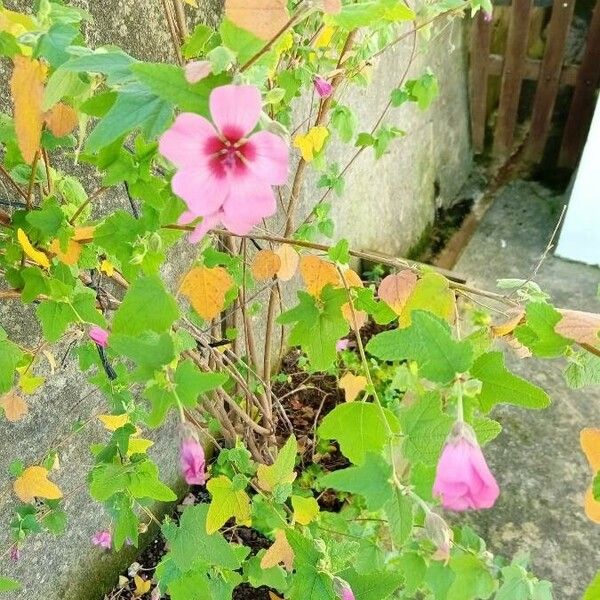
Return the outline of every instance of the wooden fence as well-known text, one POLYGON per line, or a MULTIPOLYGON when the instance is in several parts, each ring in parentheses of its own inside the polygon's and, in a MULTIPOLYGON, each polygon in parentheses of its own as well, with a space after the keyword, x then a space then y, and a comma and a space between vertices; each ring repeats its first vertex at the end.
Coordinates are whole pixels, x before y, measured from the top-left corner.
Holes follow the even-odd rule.
POLYGON ((476 153, 483 152, 486 141, 486 130, 490 114, 495 114, 491 145, 494 156, 507 156, 513 152, 524 80, 537 81, 534 97, 526 123, 527 130, 524 143, 525 158, 531 163, 539 163, 543 156, 552 126, 552 121, 558 93, 565 85, 573 88, 567 117, 563 127, 557 166, 571 168, 575 167, 584 145, 594 111, 600 79, 600 0, 597 0, 588 29, 584 53, 580 64, 565 64, 565 51, 576 0, 511 0, 504 55, 491 53, 494 18, 487 20, 480 11, 473 20, 471 34, 470 89, 472 140, 476 153), (528 56, 528 44, 530 40, 530 22, 534 10, 550 11, 544 34, 545 42, 542 59, 533 59, 528 56), (500 78, 497 105, 490 107, 488 94, 491 75, 500 78))

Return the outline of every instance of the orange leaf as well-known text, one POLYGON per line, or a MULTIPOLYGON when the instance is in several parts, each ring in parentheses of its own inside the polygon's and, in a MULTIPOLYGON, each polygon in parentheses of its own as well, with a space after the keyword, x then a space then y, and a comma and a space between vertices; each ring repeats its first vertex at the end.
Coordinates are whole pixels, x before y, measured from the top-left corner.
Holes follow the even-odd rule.
POLYGON ((600 502, 595 499, 593 495, 593 491, 591 485, 587 491, 585 495, 584 504, 585 513, 588 518, 594 522, 600 524, 600 502))
POLYGON ((67 251, 62 250, 60 241, 58 239, 54 239, 50 245, 50 251, 55 254, 59 261, 66 265, 72 266, 77 264, 78 261, 81 254, 82 249, 80 244, 72 239, 68 241, 67 251))
POLYGON ((141 577, 139 575, 135 575, 134 578, 135 587, 134 596, 136 597, 140 597, 150 591, 151 587, 151 580, 145 580, 141 577))
POLYGON ((74 234, 72 240, 80 242, 85 242, 89 241, 93 239, 94 232, 95 230, 95 226, 86 226, 80 227, 75 228, 74 234))
POLYGON ((301 257, 300 262, 300 272, 306 286, 307 292, 314 296, 319 296, 322 290, 327 284, 331 284, 337 287, 341 285, 339 274, 333 264, 312 255, 306 255, 301 257))
POLYGON ((260 250, 256 255, 253 261, 251 269, 254 278, 260 281, 273 278, 281 267, 281 258, 273 251, 266 249, 264 250, 260 250))
POLYGON ((45 122, 53 135, 60 138, 72 132, 78 124, 78 115, 76 110, 72 107, 61 102, 53 107, 45 116, 45 122))
POLYGON ((353 402, 358 396, 367 386, 367 380, 365 376, 359 375, 357 376, 350 372, 348 372, 339 380, 338 387, 344 390, 346 402, 353 402))
POLYGON ((11 422, 15 422, 21 420, 28 412, 28 404, 19 396, 13 392, 9 392, 0 398, 0 404, 4 410, 6 419, 11 422))
POLYGON ((14 68, 10 83, 14 109, 14 118, 16 135, 19 148, 24 159, 28 164, 32 164, 40 146, 42 127, 42 113, 41 109, 47 70, 44 64, 36 60, 17 54, 13 59, 14 63, 14 68))
POLYGON ((36 497, 47 499, 58 499, 62 498, 62 493, 59 487, 48 479, 48 470, 40 466, 32 466, 25 469, 21 475, 17 478, 13 484, 14 491, 18 498, 24 502, 28 503, 33 502, 36 497))
POLYGON ((289 14, 287 10, 287 4, 286 0, 226 0, 225 5, 225 13, 226 17, 239 27, 251 32, 257 37, 263 40, 269 40, 275 36, 286 24, 289 20, 289 14))
POLYGON ((555 331, 562 336, 581 344, 588 344, 594 346, 600 345, 600 338, 597 336, 600 331, 600 315, 586 312, 571 310, 561 310, 562 317, 555 327, 555 331))
POLYGON ((417 283, 417 278, 416 274, 409 270, 404 270, 396 274, 389 275, 382 280, 378 289, 378 296, 389 305, 396 314, 400 315, 408 299, 412 293, 417 283))
MULTIPOLYGON (((366 323, 368 319, 368 316, 366 312, 357 310, 352 311, 352 307, 349 301, 342 306, 342 314, 353 330, 360 330, 366 323)), ((362 288, 364 285, 359 275, 351 269, 347 269, 343 274, 344 282, 341 284, 349 288, 362 288)))
POLYGON ((495 336, 500 337, 506 336, 512 333, 522 320, 525 314, 525 310, 519 307, 514 314, 510 314, 509 318, 503 322, 498 324, 491 327, 492 334, 495 336))
POLYGON ((183 279, 180 290, 188 299, 196 311, 203 319, 208 320, 215 318, 224 308, 226 293, 234 286, 234 281, 225 269, 221 267, 210 268, 204 267, 196 267, 189 271, 183 279))
POLYGON ((600 471, 600 429, 594 428, 584 428, 580 433, 580 444, 594 473, 600 471))
POLYGON ((281 261, 281 265, 277 273, 278 280, 286 281, 291 280, 297 271, 300 258, 299 255, 294 248, 286 244, 285 243, 274 251, 279 257, 281 261))
POLYGON ((267 549, 266 553, 262 557, 260 565, 262 569, 269 569, 281 563, 285 566, 286 570, 291 571, 293 567, 294 557, 294 552, 288 541, 284 529, 278 529, 275 533, 275 540, 271 547, 267 549))

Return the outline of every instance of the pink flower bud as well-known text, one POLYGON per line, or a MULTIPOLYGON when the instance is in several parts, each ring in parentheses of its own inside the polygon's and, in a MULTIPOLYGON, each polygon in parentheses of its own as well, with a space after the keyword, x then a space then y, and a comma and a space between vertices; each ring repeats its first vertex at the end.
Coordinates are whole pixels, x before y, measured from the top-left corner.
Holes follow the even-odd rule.
POLYGON ((340 600, 355 600, 355 596, 348 582, 338 577, 334 577, 333 583, 334 591, 340 600))
POLYGON ((493 506, 499 494, 499 487, 486 462, 473 430, 470 426, 462 422, 457 422, 444 447, 438 464, 433 489, 433 494, 441 498, 442 506, 447 509, 457 511, 489 508, 493 506))
POLYGON ((428 538, 436 545, 436 551, 432 557, 433 560, 439 560, 447 563, 450 557, 451 543, 453 536, 452 531, 442 517, 431 511, 426 513, 424 525, 428 538))
POLYGON ((104 349, 108 346, 108 341, 109 333, 105 330, 98 326, 92 326, 89 331, 89 338, 104 349))
POLYGON ((104 549, 110 549, 112 545, 112 537, 111 532, 107 530, 103 530, 95 533, 92 538, 92 543, 95 545, 104 549))
POLYGON ((181 442, 180 457, 181 468, 186 482, 191 485, 204 485, 206 481, 207 475, 205 469, 205 455, 202 445, 193 437, 187 437, 181 442))
POLYGON ((339 352, 344 350, 348 348, 349 346, 349 340, 345 338, 341 338, 336 344, 336 350, 339 352))
POLYGON ((483 13, 483 17, 485 22, 491 22, 493 17, 493 15, 491 11, 484 11, 483 13))
POLYGON ((184 66, 185 77, 188 83, 193 84, 198 82, 210 75, 212 71, 212 64, 208 61, 192 61, 184 66))
POLYGON ((327 98, 332 95, 333 90, 333 86, 325 79, 320 77, 316 77, 313 82, 316 91, 321 98, 327 98))

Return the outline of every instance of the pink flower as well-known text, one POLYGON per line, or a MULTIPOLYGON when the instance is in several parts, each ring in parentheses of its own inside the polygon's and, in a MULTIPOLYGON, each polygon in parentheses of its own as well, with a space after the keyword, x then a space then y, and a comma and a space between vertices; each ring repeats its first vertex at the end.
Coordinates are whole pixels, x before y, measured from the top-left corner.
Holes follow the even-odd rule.
POLYGON ((109 333, 105 330, 98 326, 92 326, 89 331, 89 337, 97 344, 103 348, 106 348, 108 345, 108 341, 109 333))
POLYGON ((349 584, 344 580, 338 577, 334 577, 333 583, 334 591, 340 600, 355 600, 355 596, 349 584))
POLYGON ((248 85, 226 85, 214 89, 209 98, 210 112, 215 125, 197 114, 185 113, 179 115, 172 126, 160 139, 160 152, 174 164, 178 170, 172 181, 172 190, 185 201, 188 209, 180 218, 180 224, 190 223, 198 217, 204 218, 189 238, 193 243, 198 242, 208 230, 221 223, 230 231, 239 235, 246 234, 264 218, 274 214, 277 206, 272 186, 285 183, 288 176, 289 148, 282 138, 268 131, 261 131, 250 135, 257 124, 262 110, 261 94, 256 87, 248 85))
POLYGON ((493 17, 493 15, 491 11, 484 11, 483 13, 483 17, 485 22, 491 22, 493 17))
POLYGON ((316 77, 313 82, 316 91, 321 98, 327 98, 332 95, 333 90, 333 86, 325 79, 320 77, 316 77))
POLYGON ((100 531, 95 533, 92 538, 92 543, 95 545, 104 549, 110 549, 112 545, 112 536, 110 531, 106 530, 100 531))
POLYGON ((342 338, 336 342, 336 349, 339 353, 340 352, 348 348, 350 343, 348 339, 346 338, 342 338))
POLYGON ((488 508, 493 506, 499 494, 499 487, 488 467, 483 454, 477 442, 473 429, 468 425, 462 422, 457 422, 443 449, 437 468, 433 489, 433 493, 441 498, 442 506, 447 509, 457 511, 488 508))
POLYGON ((186 482, 191 485, 203 485, 206 481, 207 475, 205 469, 205 454, 202 446, 194 437, 188 437, 181 443, 180 456, 180 462, 182 471, 186 482))
POLYGON ((212 64, 208 61, 193 61, 186 64, 184 68, 185 76, 186 80, 191 84, 197 83, 208 76, 212 71, 212 64))
POLYGON ((10 550, 10 557, 13 562, 17 562, 20 559, 21 555, 21 551, 17 545, 13 545, 10 550))

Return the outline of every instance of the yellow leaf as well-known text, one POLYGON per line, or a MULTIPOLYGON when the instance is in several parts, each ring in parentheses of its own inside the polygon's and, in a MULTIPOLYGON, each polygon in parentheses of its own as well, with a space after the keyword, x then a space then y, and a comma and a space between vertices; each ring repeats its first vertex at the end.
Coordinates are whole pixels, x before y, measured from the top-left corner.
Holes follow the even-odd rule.
POLYGON ((335 32, 335 28, 331 26, 325 26, 317 38, 315 42, 315 48, 328 48, 330 45, 333 36, 335 32))
POLYGON ((294 512, 294 520, 302 525, 307 525, 313 521, 318 517, 320 510, 317 500, 313 497, 305 497, 292 495, 291 501, 294 512))
POLYGON ((389 305, 396 314, 400 315, 408 299, 412 293, 417 283, 417 278, 416 274, 409 270, 404 270, 396 274, 389 275, 382 280, 378 289, 378 296, 389 305))
POLYGON ((319 296, 322 290, 327 284, 331 284, 337 287, 341 284, 339 274, 335 266, 331 263, 323 260, 316 256, 310 255, 305 255, 300 258, 300 272, 306 286, 307 292, 314 296, 319 296))
POLYGON ((227 477, 223 475, 208 480, 207 487, 212 496, 212 499, 208 510, 206 524, 206 530, 208 534, 216 533, 231 517, 235 517, 236 521, 239 525, 251 525, 250 498, 244 490, 238 490, 234 489, 232 481, 227 477))
POLYGON ((53 500, 62 498, 62 493, 59 487, 48 479, 48 470, 40 466, 32 466, 25 469, 23 473, 16 479, 13 485, 14 492, 21 501, 28 503, 33 502, 35 498, 51 499, 53 500))
POLYGON ((298 447, 296 438, 292 435, 288 439, 285 444, 278 453, 277 457, 274 463, 270 465, 261 464, 258 466, 257 473, 258 484, 261 489, 272 493, 278 485, 283 485, 290 484, 296 479, 296 474, 294 470, 298 447))
POLYGON ((4 410, 7 421, 14 422, 21 420, 28 412, 28 406, 24 399, 23 399, 14 392, 9 392, 0 398, 0 404, 4 410))
POLYGON ((0 8, 0 31, 6 31, 16 37, 28 31, 32 31, 37 27, 30 15, 25 14, 12 11, 4 8, 0 8))
POLYGON ((407 301, 399 317, 399 323, 401 327, 405 327, 411 324, 411 314, 413 310, 423 310, 428 311, 450 322, 454 321, 456 301, 454 293, 449 287, 449 283, 447 279, 438 273, 432 272, 427 272, 419 280, 407 301))
POLYGON ((281 267, 281 258, 273 251, 266 249, 258 252, 254 258, 251 269, 254 278, 260 281, 272 278, 278 271, 281 267))
POLYGON ((44 119, 48 127, 53 135, 59 138, 69 134, 77 127, 79 119, 77 111, 72 107, 64 103, 59 102, 45 115, 44 119))
POLYGON ((600 502, 595 499, 593 495, 593 490, 591 485, 586 492, 584 502, 584 507, 586 516, 595 523, 600 524, 600 502))
POLYGON ((28 257, 39 265, 47 269, 50 267, 50 262, 46 254, 34 248, 26 234, 21 228, 18 228, 17 233, 17 239, 23 250, 28 257))
POLYGON ((74 234, 72 240, 79 242, 87 242, 92 240, 95 230, 95 226, 86 226, 80 227, 75 228, 74 234))
POLYGON ((348 371, 341 379, 340 378, 338 387, 344 390, 346 402, 353 402, 358 396, 367 386, 367 380, 365 376, 359 375, 358 376, 348 371))
POLYGON ((18 55, 13 58, 14 68, 10 83, 14 109, 14 119, 15 129, 18 145, 24 159, 28 164, 32 163, 40 147, 42 128, 42 101, 47 70, 45 65, 37 60, 18 55))
POLYGON ((114 274, 115 268, 114 270, 114 265, 109 261, 105 259, 101 261, 100 267, 100 271, 106 274, 107 276, 112 277, 114 274))
POLYGON ((501 323, 492 326, 491 329, 492 334, 497 337, 503 337, 508 335, 512 333, 519 324, 523 318, 525 314, 525 309, 519 308, 515 313, 510 315, 506 320, 501 323))
POLYGON ((183 0, 184 2, 193 7, 198 8, 197 0, 183 0))
POLYGON ((111 415, 105 414, 103 415, 99 415, 98 418, 102 423, 107 430, 111 431, 115 431, 130 422, 130 418, 128 414, 116 415, 111 415))
POLYGON ((275 542, 270 546, 262 557, 260 565, 262 569, 269 569, 281 563, 283 564, 287 571, 291 572, 293 568, 294 556, 294 552, 288 541, 284 530, 278 529, 275 533, 275 542))
POLYGON ((225 0, 225 13, 226 17, 239 27, 251 32, 257 37, 263 40, 269 40, 275 37, 289 21, 289 14, 287 10, 287 0, 225 0))
POLYGON ((329 134, 329 132, 325 126, 317 126, 312 128, 311 128, 307 134, 298 134, 294 139, 292 144, 300 150, 303 158, 306 162, 311 162, 316 154, 322 149, 329 134))
POLYGON ((291 245, 284 244, 275 250, 275 252, 279 257, 281 261, 281 265, 277 273, 277 277, 282 281, 288 281, 292 279, 297 270, 300 257, 296 250, 291 245))
POLYGON ((49 248, 52 253, 55 254, 59 261, 67 265, 72 266, 77 264, 80 257, 82 248, 80 244, 72 239, 69 240, 66 251, 62 250, 61 244, 58 239, 54 239, 51 243, 49 248))
POLYGON ((134 596, 139 597, 145 594, 150 591, 151 587, 151 580, 145 580, 138 575, 135 575, 134 578, 135 587, 134 596))
POLYGON ((272 600, 283 600, 283 598, 282 598, 271 591, 269 591, 269 599, 272 600))
POLYGON ((210 320, 216 317, 221 312, 224 307, 226 293, 233 287, 234 282, 230 275, 224 268, 220 267, 208 268, 203 266, 194 268, 185 275, 180 288, 181 293, 187 297, 195 310, 204 320, 210 320))
POLYGON ((594 428, 584 428, 580 433, 580 444, 594 473, 600 471, 600 429, 594 428))
POLYGON ((130 437, 129 442, 127 455, 131 456, 135 454, 142 454, 146 453, 148 449, 154 445, 153 441, 147 439, 130 437))
POLYGON ((562 309, 561 311, 562 317, 555 327, 555 331, 559 334, 578 343, 591 345, 596 347, 600 345, 600 339, 598 335, 600 331, 600 315, 586 312, 562 309))

